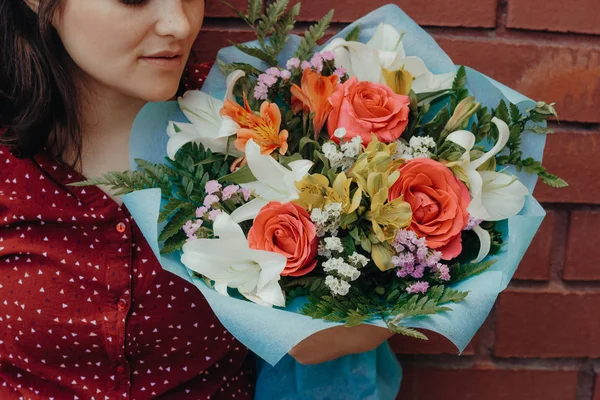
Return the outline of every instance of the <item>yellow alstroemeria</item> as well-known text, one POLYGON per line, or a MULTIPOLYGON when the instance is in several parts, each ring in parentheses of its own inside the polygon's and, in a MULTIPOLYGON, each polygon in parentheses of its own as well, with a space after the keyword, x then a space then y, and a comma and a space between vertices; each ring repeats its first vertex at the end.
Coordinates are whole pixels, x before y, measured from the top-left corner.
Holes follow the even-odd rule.
POLYGON ((382 173, 374 173, 369 175, 367 186, 369 195, 371 199, 371 207, 364 217, 372 222, 373 231, 379 241, 384 242, 393 239, 397 230, 409 226, 412 219, 412 211, 410 205, 401 198, 388 201, 389 185, 390 180, 394 181, 398 179, 399 175, 391 178, 388 174, 382 173))
POLYGON ((362 189, 358 187, 351 199, 350 196, 350 187, 353 179, 347 177, 345 173, 341 172, 336 177, 331 187, 326 187, 327 195, 326 199, 328 203, 342 203, 342 212, 345 214, 350 214, 356 210, 359 206, 362 198, 362 189))
POLYGON ((386 242, 380 242, 382 243, 373 244, 371 250, 371 257, 376 266, 382 271, 386 271, 395 268, 392 262, 392 258, 394 254, 394 252, 390 244, 386 242))
POLYGON ((358 158, 350 170, 349 175, 354 178, 361 189, 368 192, 367 187, 367 181, 370 174, 375 173, 383 173, 388 174, 388 177, 394 181, 390 185, 394 183, 397 178, 394 174, 405 161, 401 159, 393 159, 392 155, 396 152, 396 143, 386 144, 379 142, 373 134, 373 139, 362 154, 358 158))
POLYGON ((382 73, 384 79, 387 85, 397 94, 408 95, 411 89, 413 80, 414 78, 411 73, 403 68, 393 71, 383 68, 382 73))
POLYGON ((323 208, 326 202, 325 196, 326 194, 326 189, 329 185, 329 181, 328 178, 320 174, 313 174, 307 175, 301 180, 294 183, 298 191, 298 195, 299 197, 295 202, 310 212, 315 208, 323 208))

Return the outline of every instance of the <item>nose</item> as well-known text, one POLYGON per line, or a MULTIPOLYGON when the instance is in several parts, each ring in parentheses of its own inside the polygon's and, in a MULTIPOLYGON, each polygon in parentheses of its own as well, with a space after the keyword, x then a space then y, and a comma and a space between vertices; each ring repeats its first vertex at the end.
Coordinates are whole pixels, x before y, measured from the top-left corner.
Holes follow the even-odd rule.
POLYGON ((188 15, 186 15, 186 9, 183 4, 184 0, 161 0, 157 3, 161 6, 156 10, 158 11, 156 27, 156 32, 162 36, 172 36, 178 39, 186 39, 190 34, 192 29, 190 20, 188 15))

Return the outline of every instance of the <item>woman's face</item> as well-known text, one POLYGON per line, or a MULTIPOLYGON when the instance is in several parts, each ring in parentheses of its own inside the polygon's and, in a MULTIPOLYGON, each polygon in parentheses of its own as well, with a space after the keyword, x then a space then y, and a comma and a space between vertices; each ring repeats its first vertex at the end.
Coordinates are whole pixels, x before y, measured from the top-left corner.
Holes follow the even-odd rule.
POLYGON ((54 25, 68 53, 84 74, 100 85, 122 94, 147 101, 164 101, 169 99, 175 94, 194 41, 202 25, 204 14, 204 0, 63 0, 63 4, 55 18, 54 25))

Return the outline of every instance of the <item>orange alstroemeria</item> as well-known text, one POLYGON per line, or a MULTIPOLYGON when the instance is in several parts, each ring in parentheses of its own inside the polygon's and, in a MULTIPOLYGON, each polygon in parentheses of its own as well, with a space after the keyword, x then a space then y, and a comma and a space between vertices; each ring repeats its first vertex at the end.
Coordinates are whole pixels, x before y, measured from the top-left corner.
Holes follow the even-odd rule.
POLYGON ((262 154, 270 154, 278 148, 281 155, 284 155, 288 149, 287 139, 289 134, 287 130, 280 130, 281 122, 282 118, 280 109, 276 104, 266 101, 262 103, 260 110, 260 116, 257 116, 251 109, 246 99, 244 99, 244 107, 230 100, 226 100, 221 111, 221 116, 227 116, 237 123, 240 127, 237 131, 237 137, 234 143, 237 150, 244 152, 246 143, 249 139, 253 139, 256 144, 260 146, 262 154))
POLYGON ((318 137, 333 107, 328 100, 336 88, 338 81, 338 75, 332 75, 327 77, 323 76, 318 72, 310 68, 304 70, 300 86, 293 84, 291 90, 292 96, 292 104, 295 114, 303 109, 315 114, 313 120, 313 124, 315 132, 315 137, 318 137))

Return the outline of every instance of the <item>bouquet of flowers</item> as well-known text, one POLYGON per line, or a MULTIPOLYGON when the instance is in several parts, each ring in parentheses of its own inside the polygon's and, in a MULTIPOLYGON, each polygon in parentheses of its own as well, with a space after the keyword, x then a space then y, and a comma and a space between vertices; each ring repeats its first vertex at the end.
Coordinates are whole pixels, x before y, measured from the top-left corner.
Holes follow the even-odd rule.
POLYGON ((382 7, 343 30, 323 47, 318 46, 334 13, 330 12, 301 38, 290 34, 301 5, 287 7, 288 0, 276 0, 261 14, 261 1, 250 0, 248 9, 237 13, 257 34, 257 41, 222 49, 202 91, 188 91, 175 103, 151 104, 137 117, 131 144, 138 170, 111 174, 82 183, 111 185, 124 199, 164 267, 196 283, 226 327, 254 351, 273 364, 303 338, 336 322, 351 326, 363 323, 378 324, 400 334, 426 338, 416 327, 441 332, 463 348, 486 317, 498 292, 504 289, 544 215, 531 193, 537 177, 556 188, 567 184, 547 171, 541 163, 546 120, 556 115, 552 104, 533 102, 469 68, 456 68, 431 38, 395 6, 382 7))

